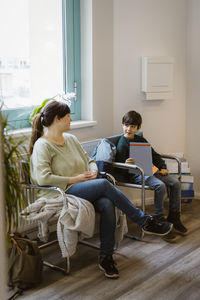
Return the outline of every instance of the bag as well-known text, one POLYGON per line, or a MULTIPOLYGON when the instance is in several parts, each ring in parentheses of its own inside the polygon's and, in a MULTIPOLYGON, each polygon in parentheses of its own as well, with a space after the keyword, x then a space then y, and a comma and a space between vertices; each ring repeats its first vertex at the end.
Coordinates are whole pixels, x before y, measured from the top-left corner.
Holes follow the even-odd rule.
POLYGON ((116 147, 112 142, 105 138, 101 140, 101 141, 96 147, 91 157, 93 159, 97 161, 109 161, 111 162, 115 160, 116 152, 116 147))
POLYGON ((32 241, 26 238, 23 238, 19 236, 14 235, 11 239, 11 246, 9 250, 8 269, 8 281, 9 279, 8 285, 14 288, 18 288, 18 290, 22 290, 26 289, 31 288, 36 285, 41 281, 42 271, 43 264, 41 255, 36 241, 32 241))

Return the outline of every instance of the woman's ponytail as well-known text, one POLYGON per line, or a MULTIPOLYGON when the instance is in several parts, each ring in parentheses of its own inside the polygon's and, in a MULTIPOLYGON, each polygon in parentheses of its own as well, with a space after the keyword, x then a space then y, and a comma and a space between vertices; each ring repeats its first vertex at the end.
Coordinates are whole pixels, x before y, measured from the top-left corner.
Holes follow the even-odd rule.
POLYGON ((32 128, 32 132, 31 139, 29 147, 30 156, 32 154, 34 145, 38 138, 40 138, 43 134, 43 127, 42 123, 43 113, 40 113, 36 115, 33 121, 32 128))

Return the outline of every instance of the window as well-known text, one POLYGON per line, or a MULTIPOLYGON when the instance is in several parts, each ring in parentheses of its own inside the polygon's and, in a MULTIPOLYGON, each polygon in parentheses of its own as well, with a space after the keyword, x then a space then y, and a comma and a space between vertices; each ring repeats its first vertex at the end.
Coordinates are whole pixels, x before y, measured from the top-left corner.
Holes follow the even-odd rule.
POLYGON ((30 125, 28 121, 29 115, 33 108, 41 103, 44 99, 52 97, 63 92, 74 92, 74 86, 77 90, 77 99, 72 99, 72 119, 77 120, 81 118, 81 112, 80 99, 81 95, 80 78, 81 74, 80 69, 80 0, 20 0, 16 1, 8 0, 2 0, 0 10, 0 34, 1 38, 0 59, 0 96, 4 103, 3 109, 3 113, 9 115, 9 122, 15 128, 29 127, 30 125))
POLYGON ((77 95, 75 99, 73 99, 71 107, 71 114, 73 120, 81 120, 81 100, 80 102, 81 96, 81 65, 80 56, 81 58, 80 47, 80 0, 63 0, 63 48, 64 66, 63 70, 64 70, 63 74, 64 80, 64 91, 67 92, 75 91, 77 95))

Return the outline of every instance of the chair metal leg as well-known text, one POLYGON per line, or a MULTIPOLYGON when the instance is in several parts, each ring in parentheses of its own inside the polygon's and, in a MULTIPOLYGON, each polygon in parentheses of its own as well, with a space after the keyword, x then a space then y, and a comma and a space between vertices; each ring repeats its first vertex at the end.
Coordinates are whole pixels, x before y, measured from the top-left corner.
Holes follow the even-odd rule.
MULTIPOLYGON (((70 273, 70 261, 69 257, 67 258, 66 259, 65 265, 66 264, 65 268, 63 268, 53 264, 46 261, 43 261, 43 265, 44 265, 53 269, 56 270, 63 272, 65 275, 70 273)), ((54 244, 58 242, 57 240, 53 240, 53 241, 45 243, 46 244, 41 245, 37 248, 42 249, 43 249, 54 244)))
POLYGON ((145 232, 141 231, 141 235, 140 236, 136 236, 131 234, 125 234, 124 236, 128 238, 133 239, 138 241, 142 241, 144 237, 144 233, 145 232))
POLYGON ((90 247, 96 249, 98 249, 99 251, 100 247, 92 243, 85 241, 79 241, 79 243, 90 247))
POLYGON ((46 243, 39 246, 38 247, 39 249, 43 249, 59 242, 58 241, 57 239, 46 243))
MULTIPOLYGON (((43 261, 43 265, 44 265, 51 268, 55 270, 61 271, 62 272, 66 275, 70 273, 70 259, 68 256, 66 259, 66 267, 64 268, 62 268, 56 265, 50 263, 46 261, 43 261)), ((78 242, 82 244, 99 250, 100 248, 100 247, 89 242, 84 241, 80 241, 78 242)), ((49 245, 44 244, 46 245, 41 245, 39 249, 44 248, 57 242, 58 241, 54 241, 47 243, 49 245)))
POLYGON ((68 274, 68 269, 67 271, 68 267, 68 263, 66 268, 62 268, 56 265, 50 263, 46 261, 43 261, 43 265, 44 265, 53 269, 56 270, 63 272, 65 275, 68 274))

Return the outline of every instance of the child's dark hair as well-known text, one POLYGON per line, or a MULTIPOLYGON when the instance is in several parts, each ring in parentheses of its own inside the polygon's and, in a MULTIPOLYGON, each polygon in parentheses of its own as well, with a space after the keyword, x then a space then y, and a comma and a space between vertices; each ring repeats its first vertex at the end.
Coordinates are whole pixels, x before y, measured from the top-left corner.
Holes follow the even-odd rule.
POLYGON ((64 102, 53 100, 52 100, 46 104, 40 113, 36 115, 33 121, 32 128, 32 134, 29 149, 31 155, 33 151, 33 147, 38 138, 42 136, 43 134, 43 126, 48 127, 53 123, 54 119, 56 116, 60 119, 62 118, 69 113, 70 113, 70 109, 68 105, 64 102))
POLYGON ((122 120, 122 124, 127 125, 136 125, 138 129, 141 127, 142 122, 142 118, 140 114, 138 112, 134 111, 130 111, 128 112, 123 116, 122 120))

